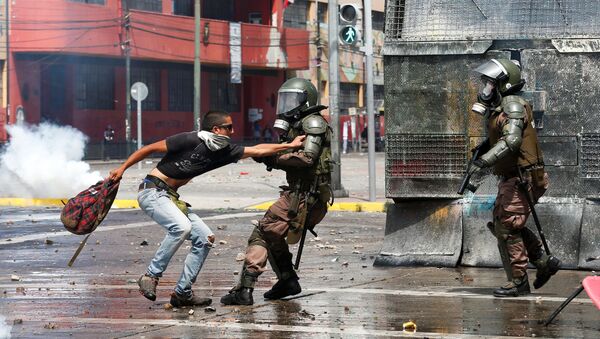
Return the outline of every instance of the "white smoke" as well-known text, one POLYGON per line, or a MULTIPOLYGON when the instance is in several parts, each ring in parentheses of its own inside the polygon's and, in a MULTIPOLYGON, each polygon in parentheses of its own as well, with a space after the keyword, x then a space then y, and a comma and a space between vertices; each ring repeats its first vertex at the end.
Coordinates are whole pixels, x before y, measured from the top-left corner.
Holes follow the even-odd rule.
POLYGON ((9 143, 0 155, 0 197, 39 198, 66 198, 74 196, 78 193, 94 183, 102 179, 98 171, 90 172, 90 165, 82 161, 84 154, 84 147, 88 138, 80 131, 70 126, 58 126, 47 123, 43 123, 38 126, 11 125, 6 127, 10 138, 9 143))
POLYGON ((12 327, 5 323, 6 318, 4 316, 0 315, 0 339, 9 338, 11 338, 11 333, 12 327))

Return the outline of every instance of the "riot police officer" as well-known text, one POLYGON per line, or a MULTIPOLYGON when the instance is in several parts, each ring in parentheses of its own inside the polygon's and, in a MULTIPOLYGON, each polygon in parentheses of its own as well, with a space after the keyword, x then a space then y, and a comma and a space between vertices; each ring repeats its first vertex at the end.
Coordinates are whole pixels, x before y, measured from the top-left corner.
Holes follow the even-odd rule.
POLYGON ((311 229, 322 220, 327 212, 327 202, 331 199, 330 151, 331 130, 319 111, 327 107, 317 105, 318 95, 317 91, 310 81, 299 78, 292 78, 285 82, 278 91, 277 118, 274 124, 274 129, 279 132, 281 141, 289 140, 299 135, 307 135, 302 148, 291 152, 283 152, 271 157, 254 159, 266 164, 268 170, 273 168, 285 170, 288 186, 281 186, 280 197, 267 211, 249 237, 245 260, 238 284, 226 295, 221 298, 221 302, 226 305, 253 305, 252 293, 256 280, 264 270, 268 260, 278 279, 276 284, 263 295, 267 299, 279 299, 300 293, 301 289, 297 275, 292 264, 292 256, 287 245, 299 242, 304 227, 311 229))
POLYGON ((498 241, 498 247, 509 282, 492 292, 496 297, 516 296, 531 293, 526 270, 529 260, 537 269, 536 278, 533 285, 536 289, 541 287, 559 270, 560 260, 545 253, 540 240, 525 224, 531 211, 525 195, 525 189, 535 204, 548 188, 548 176, 545 172, 543 158, 534 125, 531 104, 520 96, 525 81, 521 77, 521 70, 518 61, 505 59, 491 59, 480 66, 474 71, 480 75, 481 85, 478 94, 478 102, 473 105, 473 111, 485 116, 489 145, 489 150, 476 160, 470 171, 475 172, 482 168, 493 167, 493 173, 500 178, 498 192, 493 211, 493 225, 489 225, 498 241), (520 186, 525 188, 519 188, 522 178, 527 185, 520 186))

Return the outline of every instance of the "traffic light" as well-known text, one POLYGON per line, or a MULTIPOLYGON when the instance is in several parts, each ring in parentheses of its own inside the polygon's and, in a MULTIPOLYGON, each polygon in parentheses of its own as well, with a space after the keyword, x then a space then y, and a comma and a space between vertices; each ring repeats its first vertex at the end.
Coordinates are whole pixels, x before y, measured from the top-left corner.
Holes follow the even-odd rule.
POLYGON ((362 24, 362 14, 361 9, 357 6, 353 4, 346 4, 340 5, 339 14, 339 39, 342 44, 353 46, 357 44, 361 39, 360 28, 362 24))

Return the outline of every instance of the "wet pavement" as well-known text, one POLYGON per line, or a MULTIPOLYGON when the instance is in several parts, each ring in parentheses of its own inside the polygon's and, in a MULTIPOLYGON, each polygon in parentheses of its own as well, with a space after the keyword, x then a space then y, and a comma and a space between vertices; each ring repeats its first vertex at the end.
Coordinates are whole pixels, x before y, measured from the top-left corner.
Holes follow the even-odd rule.
POLYGON ((600 313, 584 293, 568 305, 550 326, 545 327, 536 321, 546 317, 577 287, 581 279, 592 272, 561 271, 542 289, 526 297, 498 299, 491 296, 491 290, 502 282, 505 273, 497 268, 438 268, 434 267, 394 268, 373 267, 374 258, 379 252, 384 234, 385 213, 367 213, 331 212, 318 227, 319 238, 308 237, 299 272, 303 293, 284 301, 265 301, 261 296, 276 281, 270 269, 261 276, 254 294, 255 306, 222 306, 218 301, 237 280, 242 262, 235 259, 244 250, 247 237, 252 229, 252 220, 258 219, 262 213, 234 210, 197 210, 216 234, 217 240, 194 287, 196 293, 212 297, 214 310, 199 308, 165 309, 170 293, 180 272, 188 243, 183 244, 159 284, 159 294, 156 302, 148 301, 138 293, 136 280, 145 269, 165 233, 139 210, 113 210, 93 235, 72 268, 66 265, 82 238, 64 231, 57 208, 20 208, 0 207, 0 319, 5 318, 0 330, 10 327, 13 338, 46 337, 124 338, 217 337, 277 338, 314 337, 320 338, 423 337, 463 338, 492 336, 521 337, 600 338, 600 313), (403 322, 416 322, 417 333, 403 332, 403 322))

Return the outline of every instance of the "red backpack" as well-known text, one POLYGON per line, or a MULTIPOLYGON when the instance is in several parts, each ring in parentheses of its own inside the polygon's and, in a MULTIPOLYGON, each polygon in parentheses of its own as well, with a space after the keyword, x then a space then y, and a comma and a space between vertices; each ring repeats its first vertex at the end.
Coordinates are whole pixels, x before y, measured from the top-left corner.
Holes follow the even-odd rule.
POLYGON ((68 200, 61 212, 61 220, 67 230, 78 235, 88 234, 94 231, 106 216, 116 196, 120 182, 114 182, 108 179, 100 181, 81 192, 76 196, 68 200))

